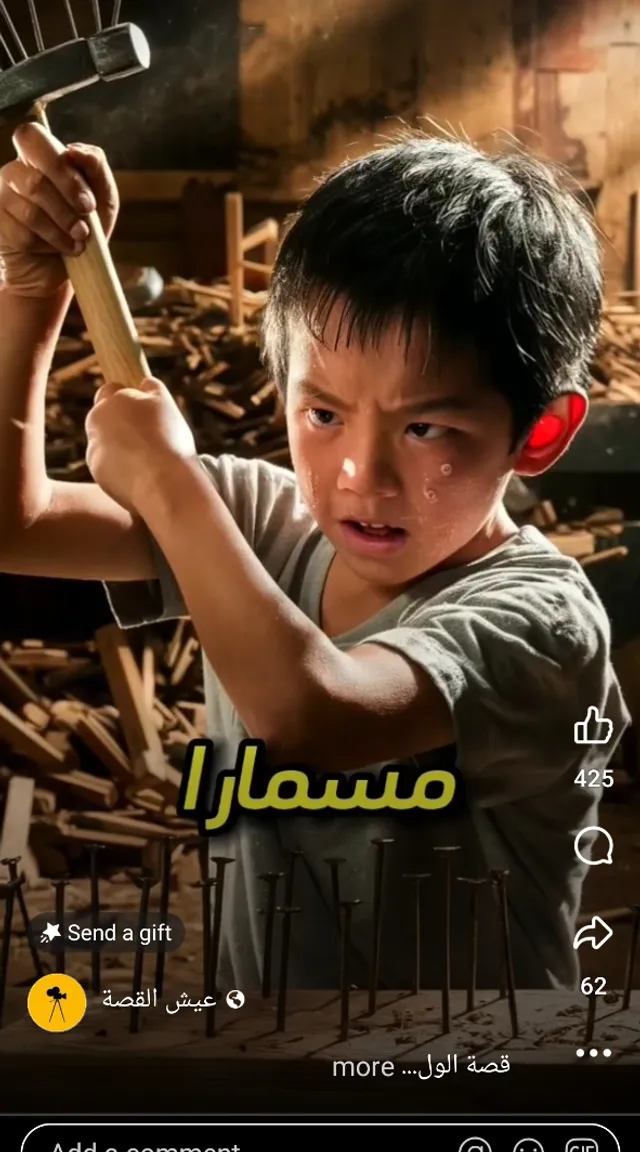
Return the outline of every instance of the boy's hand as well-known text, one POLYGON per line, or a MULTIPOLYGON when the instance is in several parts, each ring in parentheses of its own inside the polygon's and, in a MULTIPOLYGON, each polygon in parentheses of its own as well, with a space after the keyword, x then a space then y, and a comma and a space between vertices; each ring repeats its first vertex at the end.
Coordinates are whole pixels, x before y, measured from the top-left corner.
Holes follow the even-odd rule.
POLYGON ((56 149, 53 137, 39 124, 26 124, 17 129, 12 139, 19 157, 0 168, 0 258, 5 286, 15 295, 43 298, 53 295, 68 279, 61 255, 78 255, 84 248, 89 232, 86 218, 96 207, 107 237, 111 234, 117 218, 119 202, 116 182, 102 150, 89 145, 72 144, 60 155, 56 149))
POLYGON ((125 389, 113 384, 103 384, 96 393, 93 407, 86 420, 88 444, 86 461, 93 478, 118 504, 135 513, 139 513, 149 492, 160 479, 167 479, 177 462, 196 459, 197 453, 193 435, 177 404, 164 384, 153 378, 144 381, 140 389, 125 389))

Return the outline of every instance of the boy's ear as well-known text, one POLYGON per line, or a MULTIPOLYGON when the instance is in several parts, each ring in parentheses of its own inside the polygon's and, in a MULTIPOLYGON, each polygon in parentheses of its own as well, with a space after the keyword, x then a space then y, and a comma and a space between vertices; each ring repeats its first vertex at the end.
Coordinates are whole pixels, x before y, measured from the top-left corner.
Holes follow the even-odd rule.
POLYGON ((579 393, 568 393, 554 399, 547 408, 516 453, 514 468, 515 473, 522 476, 536 476, 545 472, 563 455, 586 418, 588 407, 588 402, 585 396, 579 393))

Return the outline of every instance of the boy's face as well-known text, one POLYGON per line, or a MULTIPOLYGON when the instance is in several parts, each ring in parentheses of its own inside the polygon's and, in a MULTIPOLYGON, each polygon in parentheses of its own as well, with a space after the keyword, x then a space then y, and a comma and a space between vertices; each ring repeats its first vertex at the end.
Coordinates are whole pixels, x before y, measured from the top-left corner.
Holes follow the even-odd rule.
POLYGON ((445 563, 475 559, 500 543, 509 523, 501 502, 514 462, 512 451, 512 415, 505 399, 483 384, 472 352, 429 353, 428 334, 416 324, 408 350, 399 323, 388 328, 377 346, 360 347, 357 340, 347 349, 343 340, 333 352, 336 312, 326 334, 326 348, 313 338, 301 324, 292 328, 286 410, 292 458, 303 498, 315 520, 354 574, 379 587, 402 585, 445 563), (385 529, 367 528, 366 524, 383 524, 385 529))

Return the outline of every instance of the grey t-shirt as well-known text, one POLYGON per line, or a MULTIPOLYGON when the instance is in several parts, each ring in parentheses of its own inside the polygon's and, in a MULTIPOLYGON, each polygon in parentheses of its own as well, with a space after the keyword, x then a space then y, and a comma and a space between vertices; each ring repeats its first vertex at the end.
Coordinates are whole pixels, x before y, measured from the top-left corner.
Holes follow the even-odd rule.
MULTIPOLYGON (((386 871, 380 975, 382 987, 405 988, 412 984, 415 959, 414 886, 404 874, 427 873, 422 911, 422 987, 439 987, 442 971, 444 907, 441 846, 460 846, 453 862, 454 877, 485 878, 491 869, 506 869, 516 984, 521 988, 577 985, 579 960, 572 944, 586 866, 575 858, 573 843, 577 830, 596 823, 601 790, 575 783, 581 768, 603 770, 630 719, 610 662, 610 629, 603 606, 579 564, 559 552, 530 525, 481 560, 426 576, 365 623, 332 641, 343 650, 371 640, 403 653, 430 674, 448 702, 454 721, 455 745, 414 759, 406 768, 448 767, 459 774, 461 801, 441 813, 314 816, 290 814, 270 820, 242 817, 234 829, 212 839, 212 853, 234 857, 225 887, 220 979, 222 986, 251 990, 260 985, 263 947, 264 872, 281 871, 287 850, 301 848, 293 902, 303 910, 294 920, 290 966, 291 986, 336 989, 339 982, 339 932, 334 915, 328 857, 342 857, 341 896, 364 902, 353 911, 353 983, 367 981, 372 933, 372 899, 376 837, 392 837, 386 871), (574 744, 574 727, 592 705, 614 725, 608 744, 574 744)), ((301 500, 294 474, 268 462, 227 456, 200 460, 247 540, 273 580, 318 625, 323 586, 334 552, 301 500)), ((108 584, 107 591, 116 620, 124 628, 189 614, 165 559, 153 541, 158 581, 108 584)), ((204 679, 210 736, 218 746, 217 768, 234 768, 240 741, 249 736, 206 658, 204 679)), ((478 987, 496 988, 500 977, 500 923, 494 889, 489 884, 479 887, 478 987)), ((451 977, 454 988, 467 985, 470 886, 453 879, 451 977)))

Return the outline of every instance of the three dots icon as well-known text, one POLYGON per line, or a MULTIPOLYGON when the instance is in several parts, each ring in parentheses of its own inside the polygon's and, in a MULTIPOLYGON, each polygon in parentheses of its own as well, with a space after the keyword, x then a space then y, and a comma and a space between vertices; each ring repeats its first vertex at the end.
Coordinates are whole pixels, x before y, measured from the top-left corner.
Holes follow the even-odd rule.
MULTIPOLYGON (((587 1055, 592 1058, 596 1058, 599 1054, 598 1049, 594 1048, 589 1049, 588 1052, 583 1048, 578 1048, 576 1051, 576 1056, 581 1058, 587 1055)), ((606 1058, 611 1057, 612 1053, 611 1049, 606 1048, 602 1050, 601 1055, 606 1058)))

